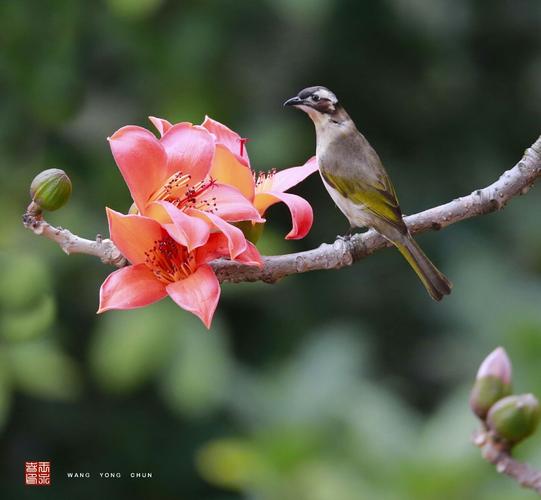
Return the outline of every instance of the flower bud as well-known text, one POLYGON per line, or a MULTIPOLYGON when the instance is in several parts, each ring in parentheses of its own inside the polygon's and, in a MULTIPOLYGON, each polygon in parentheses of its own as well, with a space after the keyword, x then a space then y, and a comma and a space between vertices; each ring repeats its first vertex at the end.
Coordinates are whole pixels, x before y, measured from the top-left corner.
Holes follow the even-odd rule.
POLYGON ((525 394, 523 395, 514 395, 506 397, 494 404, 488 413, 487 418, 487 425, 496 435, 513 444, 520 442, 534 432, 538 424, 540 416, 540 410, 539 403, 536 397, 531 394, 525 394))
POLYGON ((511 363, 504 349, 499 347, 488 355, 479 368, 475 382, 470 395, 470 406, 472 410, 479 418, 484 419, 492 405, 502 398, 511 394, 511 363))
POLYGON ((57 210, 66 204, 71 194, 72 186, 70 179, 64 171, 59 169, 49 169, 42 172, 35 177, 31 184, 30 191, 32 202, 39 206, 40 209, 51 211, 57 210))

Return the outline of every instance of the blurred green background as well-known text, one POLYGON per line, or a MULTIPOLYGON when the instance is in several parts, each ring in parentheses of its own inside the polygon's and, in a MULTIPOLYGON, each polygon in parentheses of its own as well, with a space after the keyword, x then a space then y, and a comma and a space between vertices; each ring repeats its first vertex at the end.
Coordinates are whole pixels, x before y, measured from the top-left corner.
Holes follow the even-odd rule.
MULTIPOLYGON (((324 84, 334 90, 382 157, 396 185, 405 213, 413 213, 487 185, 516 162, 541 131, 541 3, 537 0, 234 0, 183 1, 151 0, 5 0, 0 3, 0 266, 0 489, 2 498, 106 498, 212 500, 364 500, 528 499, 536 497, 495 472, 468 441, 477 424, 467 408, 468 390, 480 361, 495 347, 503 344, 513 360, 515 389, 541 395, 541 198, 537 189, 500 212, 418 237, 424 249, 454 282, 454 294, 439 304, 433 303, 396 250, 385 250, 348 269, 290 277, 273 286, 261 284, 226 285, 211 333, 168 300, 143 310, 96 315, 99 285, 111 270, 89 256, 65 256, 52 242, 32 236, 20 223, 30 181, 41 169, 64 168, 72 178, 75 193, 68 206, 48 218, 86 237, 107 233, 105 205, 126 212, 131 200, 111 155, 105 138, 125 123, 148 126, 147 115, 200 123, 206 113, 247 137, 253 168, 262 170, 299 165, 314 152, 314 128, 303 113, 281 109, 282 102, 307 85, 324 84), (23 487, 23 461, 51 459, 54 487, 35 489, 23 487), (66 480, 65 472, 153 472, 152 480, 66 480)), ((283 205, 272 208, 261 249, 264 253, 285 253, 313 247, 347 230, 347 223, 329 199, 316 175, 295 190, 314 205, 314 229, 303 242, 285 242, 290 220, 283 205)), ((541 466, 540 432, 517 449, 517 455, 541 466)))

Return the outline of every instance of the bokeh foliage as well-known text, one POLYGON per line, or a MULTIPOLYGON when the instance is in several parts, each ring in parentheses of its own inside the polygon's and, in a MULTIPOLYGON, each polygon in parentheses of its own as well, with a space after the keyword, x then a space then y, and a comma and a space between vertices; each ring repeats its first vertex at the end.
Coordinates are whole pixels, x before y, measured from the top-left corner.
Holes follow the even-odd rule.
MULTIPOLYGON (((272 287, 261 284, 226 285, 213 332, 205 332, 196 320, 167 301, 144 310, 96 315, 99 285, 110 269, 86 256, 65 257, 57 247, 24 231, 19 223, 32 177, 43 168, 66 169, 74 183, 74 198, 50 220, 87 237, 107 231, 103 206, 126 211, 131 202, 104 139, 127 122, 147 126, 146 115, 201 122, 206 113, 252 139, 248 145, 255 169, 282 168, 302 163, 315 150, 312 126, 302 114, 280 108, 282 102, 306 85, 325 84, 337 92, 361 129, 378 150, 394 180, 405 212, 411 213, 473 191, 513 165, 541 131, 541 5, 538 0, 191 0, 6 0, 0 3, 0 173, 2 224, 0 236, 0 490, 4 499, 32 496, 22 485, 22 461, 34 458, 52 459, 55 486, 41 493, 44 498, 131 498, 235 500, 526 499, 534 496, 496 473, 468 442, 476 423, 468 411, 467 392, 480 360, 497 345, 504 345, 513 360, 516 384, 541 395, 541 262, 540 197, 536 189, 503 212, 463 223, 418 239, 455 284, 453 296, 434 305, 396 251, 384 251, 349 269, 291 277, 272 287), (153 471, 153 480, 66 481, 65 471, 153 471)), ((308 249, 348 228, 315 176, 297 190, 315 206, 315 226, 305 242, 283 242, 289 223, 284 207, 272 208, 261 249, 276 253, 308 249)), ((541 437, 535 436, 516 450, 519 456, 541 465, 541 437)))

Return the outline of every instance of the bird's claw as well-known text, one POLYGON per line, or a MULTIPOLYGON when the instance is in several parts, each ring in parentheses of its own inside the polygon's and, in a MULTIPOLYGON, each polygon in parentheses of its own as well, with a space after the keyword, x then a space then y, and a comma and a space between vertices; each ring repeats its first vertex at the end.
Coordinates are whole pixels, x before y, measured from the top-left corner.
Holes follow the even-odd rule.
POLYGON ((350 243, 353 237, 353 233, 348 231, 346 234, 342 235, 338 235, 336 239, 345 243, 350 243))
POLYGON ((350 226, 347 232, 343 235, 339 235, 337 236, 337 240, 340 240, 345 242, 348 243, 352 240, 355 230, 355 227, 351 226, 350 226))

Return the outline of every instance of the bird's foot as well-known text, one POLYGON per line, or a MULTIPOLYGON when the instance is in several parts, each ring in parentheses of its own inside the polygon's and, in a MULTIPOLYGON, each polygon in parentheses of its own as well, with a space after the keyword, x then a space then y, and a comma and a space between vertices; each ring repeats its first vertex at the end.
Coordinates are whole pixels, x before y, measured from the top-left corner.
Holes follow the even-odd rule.
POLYGON ((336 239, 342 241, 347 242, 351 241, 353 235, 351 233, 347 233, 343 235, 338 235, 336 239))
POLYGON ((347 232, 343 235, 339 235, 338 234, 337 239, 343 241, 347 243, 350 242, 354 234, 355 228, 356 227, 350 226, 347 232))

